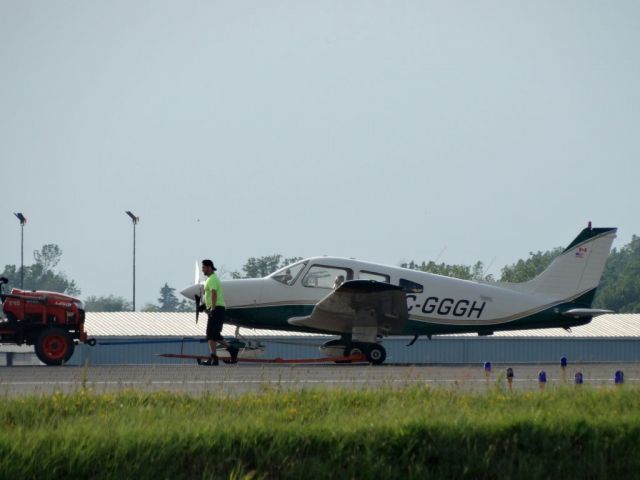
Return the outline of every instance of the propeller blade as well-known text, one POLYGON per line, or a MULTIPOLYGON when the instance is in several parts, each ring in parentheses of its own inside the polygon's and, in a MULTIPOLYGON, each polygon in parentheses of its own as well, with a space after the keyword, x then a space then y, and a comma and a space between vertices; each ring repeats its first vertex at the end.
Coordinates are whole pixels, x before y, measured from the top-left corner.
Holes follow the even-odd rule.
POLYGON ((198 262, 196 260, 195 264, 195 268, 194 283, 196 284, 200 283, 200 271, 198 262))

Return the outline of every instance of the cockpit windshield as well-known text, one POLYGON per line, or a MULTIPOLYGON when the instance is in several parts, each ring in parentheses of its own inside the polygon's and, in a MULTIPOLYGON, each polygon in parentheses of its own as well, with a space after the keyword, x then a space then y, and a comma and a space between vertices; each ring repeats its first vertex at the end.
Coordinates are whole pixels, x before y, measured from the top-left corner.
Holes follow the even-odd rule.
POLYGON ((306 262, 300 262, 285 267, 271 274, 270 278, 275 280, 286 285, 292 285, 295 281, 306 264, 306 262))

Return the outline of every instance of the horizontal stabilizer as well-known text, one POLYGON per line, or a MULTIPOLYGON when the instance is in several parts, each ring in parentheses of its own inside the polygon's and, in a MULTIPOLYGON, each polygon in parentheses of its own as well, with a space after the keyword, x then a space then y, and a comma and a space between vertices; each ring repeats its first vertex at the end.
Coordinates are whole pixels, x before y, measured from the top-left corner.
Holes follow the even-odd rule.
POLYGON ((582 318, 593 317, 606 314, 615 313, 611 310, 600 309, 582 308, 574 308, 562 313, 563 315, 568 316, 575 318, 582 318))

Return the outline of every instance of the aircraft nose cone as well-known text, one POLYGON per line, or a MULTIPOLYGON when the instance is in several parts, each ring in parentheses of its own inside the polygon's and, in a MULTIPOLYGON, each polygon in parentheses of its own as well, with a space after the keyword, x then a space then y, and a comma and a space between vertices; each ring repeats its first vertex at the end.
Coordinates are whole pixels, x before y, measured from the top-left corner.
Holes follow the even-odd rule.
POLYGON ((196 295, 201 295, 201 285, 199 284, 194 284, 184 288, 180 293, 185 297, 189 299, 194 300, 196 295))

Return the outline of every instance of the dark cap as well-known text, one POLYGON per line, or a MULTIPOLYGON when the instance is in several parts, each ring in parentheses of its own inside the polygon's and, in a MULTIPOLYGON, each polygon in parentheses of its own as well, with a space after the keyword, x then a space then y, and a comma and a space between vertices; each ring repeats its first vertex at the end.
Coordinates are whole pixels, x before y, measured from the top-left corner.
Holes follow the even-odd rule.
POLYGON ((203 266, 207 266, 211 267, 213 271, 215 271, 217 270, 214 265, 212 261, 213 260, 207 259, 201 261, 203 266))

